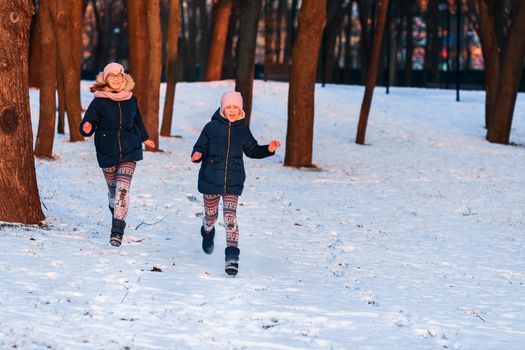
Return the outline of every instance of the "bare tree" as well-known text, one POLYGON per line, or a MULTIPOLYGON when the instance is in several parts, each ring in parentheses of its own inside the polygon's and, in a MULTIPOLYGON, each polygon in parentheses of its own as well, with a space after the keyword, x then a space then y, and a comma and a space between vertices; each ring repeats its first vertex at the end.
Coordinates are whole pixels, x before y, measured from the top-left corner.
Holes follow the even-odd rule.
POLYGON ((57 5, 55 0, 40 0, 39 5, 39 21, 41 37, 40 50, 41 48, 41 56, 47 58, 40 61, 40 109, 38 130, 35 147, 35 156, 43 158, 52 158, 54 135, 55 131, 56 101, 57 61, 57 46, 55 29, 53 25, 52 14, 57 5))
MULTIPOLYGON (((492 110, 490 110, 489 125, 486 138, 489 142, 505 144, 509 144, 510 133, 519 84, 523 69, 523 64, 525 57, 525 3, 522 1, 516 1, 512 3, 513 8, 511 12, 510 25, 507 36, 505 46, 499 48, 503 53, 503 57, 500 61, 500 71, 497 86, 493 100, 492 110)), ((480 6, 480 13, 482 13, 480 24, 482 28, 481 32, 489 31, 491 40, 493 39, 496 28, 494 22, 490 22, 490 14, 487 12, 493 4, 491 0, 483 0, 487 6, 480 6)), ((486 37, 482 43, 488 45, 486 37)), ((493 50, 496 48, 492 46, 487 50, 493 50)), ((495 58, 495 54, 488 54, 492 57, 495 58)))
POLYGON ((134 93, 137 97, 139 108, 143 113, 146 111, 146 105, 148 81, 148 68, 147 70, 148 52, 147 26, 146 17, 146 0, 127 0, 128 29, 130 54, 129 53, 130 63, 130 72, 134 79, 136 84, 134 89, 134 93))
POLYGON ((148 62, 147 67, 148 73, 147 88, 147 98, 145 116, 145 125, 149 134, 149 138, 155 142, 155 148, 152 149, 146 148, 150 151, 159 151, 159 132, 158 128, 159 114, 159 101, 162 60, 161 56, 162 48, 162 36, 160 24, 160 0, 147 0, 147 27, 149 47, 148 48, 148 62))
POLYGON ((239 37, 239 54, 237 62, 236 83, 235 90, 241 93, 243 100, 246 123, 250 123, 252 105, 253 83, 254 75, 255 53, 256 42, 258 23, 262 0, 242 0, 241 5, 240 36, 239 37))
POLYGON ((40 3, 37 10, 35 7, 35 14, 34 14, 31 22, 30 37, 29 62, 29 85, 32 87, 39 87, 40 79, 39 75, 40 63, 40 43, 41 39, 40 24, 40 3))
POLYGON ((286 142, 285 165, 296 167, 312 167, 312 159, 313 130, 314 120, 314 101, 317 66, 323 31, 326 21, 326 0, 303 0, 298 17, 298 31, 296 41, 292 53, 292 64, 288 100, 288 120, 286 142))
POLYGON ((343 2, 342 0, 327 0, 327 24, 325 29, 326 45, 322 54, 324 57, 324 77, 323 81, 329 83, 333 82, 334 72, 337 62, 336 50, 337 38, 343 18, 342 12, 341 10, 343 2))
POLYGON ((366 86, 360 113, 360 114, 356 139, 356 143, 364 145, 365 141, 366 128, 374 89, 377 82, 379 64, 380 60, 380 56, 383 39, 385 25, 388 9, 389 0, 379 0, 378 9, 378 21, 375 29, 374 40, 369 68, 368 70, 366 86))
POLYGON ((175 94, 175 88, 177 77, 177 66, 178 42, 180 27, 180 0, 170 0, 169 5, 169 11, 167 37, 167 44, 166 63, 165 67, 167 84, 166 91, 163 117, 161 131, 161 136, 171 136, 171 130, 174 100, 175 94))
POLYGON ((213 31, 210 52, 208 58, 208 62, 204 79, 206 81, 221 80, 223 62, 230 17, 231 16, 233 0, 219 0, 214 3, 213 16, 213 31))
POLYGON ((29 27, 34 8, 31 0, 12 0, 10 1, 0 1, 0 15, 2 19, 0 26, 0 47, 2 47, 2 69, 0 69, 0 144, 2 151, 0 155, 0 221, 17 222, 28 224, 36 224, 45 218, 41 207, 36 178, 32 145, 33 138, 30 115, 28 84, 29 27))
POLYGON ((71 31, 79 31, 75 27, 75 22, 79 20, 74 18, 81 14, 82 0, 75 0, 70 2, 58 1, 56 10, 53 14, 54 22, 56 28, 59 62, 64 81, 65 103, 70 135, 70 141, 83 141, 84 137, 80 134, 79 129, 81 118, 80 91, 80 67, 76 67, 81 63, 76 56, 77 52, 74 50, 79 46, 75 41, 82 41, 81 36, 75 38, 71 35, 71 31))

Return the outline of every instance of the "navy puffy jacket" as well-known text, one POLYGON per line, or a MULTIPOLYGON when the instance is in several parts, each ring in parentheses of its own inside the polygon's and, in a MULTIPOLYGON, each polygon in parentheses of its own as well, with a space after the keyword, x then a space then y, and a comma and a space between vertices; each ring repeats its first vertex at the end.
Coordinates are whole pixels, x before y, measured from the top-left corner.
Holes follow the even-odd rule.
POLYGON ((203 154, 199 161, 203 161, 199 172, 198 191, 204 194, 234 194, 241 195, 246 177, 243 160, 243 152, 247 157, 261 159, 272 155, 275 153, 268 150, 268 145, 259 145, 253 136, 248 126, 243 119, 236 121, 232 123, 220 115, 219 109, 214 114, 211 121, 206 124, 199 137, 193 149, 192 156, 195 151, 203 154))
POLYGON ((86 111, 83 119, 80 125, 80 133, 85 136, 90 136, 95 132, 95 143, 97 160, 101 168, 111 167, 127 161, 138 161, 143 159, 142 146, 142 142, 148 139, 148 135, 143 123, 142 118, 137 103, 136 97, 132 95, 131 99, 123 101, 116 101, 106 98, 94 98, 86 111), (93 127, 90 133, 86 134, 82 129, 85 122, 91 122, 93 127))

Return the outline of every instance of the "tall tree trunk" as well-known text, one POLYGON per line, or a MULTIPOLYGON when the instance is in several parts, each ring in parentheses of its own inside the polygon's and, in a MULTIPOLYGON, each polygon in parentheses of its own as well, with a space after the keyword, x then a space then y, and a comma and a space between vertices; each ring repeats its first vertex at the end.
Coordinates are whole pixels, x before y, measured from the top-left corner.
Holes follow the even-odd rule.
MULTIPOLYGON (((276 14, 276 39, 277 59, 278 65, 282 64, 285 60, 285 49, 282 42, 283 33, 286 34, 286 29, 285 22, 287 11, 286 13, 287 7, 287 0, 278 0, 278 8, 276 14)), ((285 41, 284 45, 287 43, 285 41)))
POLYGON ((253 85, 254 75, 255 53, 257 33, 259 15, 261 6, 261 0, 243 0, 241 3, 241 14, 239 44, 239 52, 236 76, 236 85, 235 90, 241 93, 243 100, 246 123, 249 124, 251 117, 253 85))
POLYGON ((335 54, 336 50, 337 37, 340 27, 342 18, 341 14, 342 0, 327 0, 327 24, 325 30, 327 37, 326 45, 324 55, 325 59, 324 70, 324 81, 328 83, 333 83, 334 70, 337 63, 335 54))
POLYGON ((81 74, 83 59, 83 44, 82 40, 83 30, 84 4, 84 0, 75 0, 69 2, 69 8, 72 18, 72 29, 70 32, 70 39, 72 44, 71 48, 73 60, 72 64, 76 81, 78 78, 78 94, 74 96, 78 101, 80 108, 81 112, 82 110, 80 92, 80 86, 81 74))
POLYGON ((350 0, 347 7, 346 11, 347 23, 344 28, 345 30, 345 47, 344 70, 344 77, 343 81, 348 84, 351 79, 351 72, 353 59, 352 58, 352 45, 351 41, 353 26, 353 6, 354 0, 350 0))
POLYGON ((274 32, 272 24, 272 5, 271 7, 272 1, 270 0, 264 0, 264 14, 265 34, 264 67, 264 80, 266 81, 268 78, 268 74, 273 64, 272 56, 272 49, 273 51, 272 42, 273 32, 274 32))
POLYGON ((500 71, 500 63, 499 48, 495 28, 495 21, 492 8, 488 6, 484 0, 478 0, 479 15, 480 17, 479 30, 480 38, 482 45, 482 50, 484 61, 485 87, 486 94, 485 105, 485 127, 488 129, 494 109, 494 101, 498 84, 500 71))
POLYGON ((214 6, 213 30, 211 46, 204 78, 204 81, 220 80, 221 79, 224 54, 230 18, 232 10, 232 0, 219 0, 214 6))
MULTIPOLYGON (((68 3, 62 1, 58 1, 54 19, 57 35, 59 63, 63 74, 65 91, 65 103, 71 142, 79 141, 83 141, 84 137, 80 134, 79 129, 81 118, 80 91, 80 69, 76 67, 79 63, 75 56, 74 49, 77 44, 75 44, 70 33, 73 29, 73 17, 81 13, 77 9, 81 4, 80 0, 75 0, 68 3)), ((81 41, 81 37, 74 39, 81 41)))
POLYGON ((285 165, 296 167, 312 167, 312 159, 314 114, 315 85, 318 61, 323 31, 326 21, 326 0, 303 0, 298 19, 298 32, 292 55, 292 64, 288 100, 288 120, 286 142, 285 165))
POLYGON ((379 0, 378 8, 379 14, 374 37, 374 44, 372 50, 371 61, 369 67, 365 92, 361 108, 357 133, 356 138, 356 143, 364 145, 365 141, 366 128, 374 89, 377 81, 378 71, 378 67, 380 59, 380 55, 387 13, 389 0, 379 0))
POLYGON ((439 4, 441 0, 429 0, 426 16, 426 40, 424 62, 424 75, 425 83, 427 84, 431 82, 437 82, 439 73, 438 61, 439 53, 439 45, 440 41, 438 36, 439 30, 438 22, 440 14, 439 9, 439 4))
POLYGON ((371 42, 371 30, 373 30, 372 26, 368 24, 370 18, 369 14, 371 5, 368 0, 357 0, 359 19, 361 27, 360 44, 360 61, 362 81, 366 81, 367 77, 367 73, 370 60, 371 42))
POLYGON ((490 122, 486 138, 489 142, 505 144, 509 144, 510 133, 519 84, 522 74, 525 57, 525 4, 521 1, 516 1, 505 49, 504 58, 494 101, 493 115, 490 122))
POLYGON ((240 4, 241 0, 233 0, 232 11, 228 28, 228 33, 226 41, 225 53, 223 61, 223 66, 222 79, 230 79, 235 77, 235 67, 237 59, 238 47, 238 38, 240 15, 240 4))
POLYGON ((389 71, 388 82, 389 86, 393 86, 396 84, 397 70, 397 63, 398 41, 397 43, 398 34, 399 28, 398 30, 397 20, 398 6, 391 6, 392 12, 390 17, 390 21, 386 24, 390 26, 390 30, 386 33, 390 36, 390 50, 387 54, 389 55, 389 62, 388 73, 389 71))
POLYGON ((161 55, 162 49, 162 35, 160 25, 160 0, 147 0, 147 27, 149 47, 148 50, 148 83, 146 111, 146 121, 145 125, 149 134, 149 138, 155 142, 155 149, 146 148, 150 151, 159 151, 159 132, 158 128, 159 114, 159 98, 162 63, 161 55))
POLYGON ((0 146, 2 150, 0 154, 0 221, 17 222, 28 224, 36 224, 45 218, 41 208, 34 163, 33 150, 33 138, 29 106, 28 79, 29 27, 34 8, 31 0, 11 0, 9 1, 0 1, 0 47, 2 47, 2 69, 0 69, 0 146))
POLYGON ((170 0, 169 7, 169 18, 167 34, 166 74, 166 78, 167 82, 163 118, 161 130, 160 134, 163 136, 170 136, 171 132, 173 109, 177 76, 177 64, 178 42, 180 27, 180 0, 170 0))
POLYGON ((185 5, 185 0, 181 0, 180 9, 181 26, 180 29, 179 50, 178 57, 178 62, 179 70, 178 68, 179 76, 179 80, 186 80, 187 52, 188 48, 187 35, 186 36, 187 30, 187 20, 184 8, 188 5, 185 5))
MULTIPOLYGON (((57 55, 56 64, 56 69, 55 67, 57 85, 58 105, 58 117, 57 132, 60 134, 65 134, 65 111, 66 99, 64 83, 64 78, 62 72, 62 68, 59 62, 58 56, 57 55)), ((56 35, 56 29, 55 32, 56 35)))
POLYGON ((206 71, 210 47, 211 31, 213 29, 209 25, 210 19, 207 12, 207 6, 206 4, 207 0, 200 0, 198 4, 199 8, 199 26, 200 34, 199 57, 200 69, 198 79, 203 81, 204 74, 206 71))
POLYGON ((133 77, 136 84, 133 92, 136 96, 138 101, 139 108, 144 114, 146 111, 146 106, 148 82, 148 74, 147 63, 148 47, 146 13, 146 0, 127 0, 128 30, 130 54, 130 73, 133 77))
POLYGON ((29 70, 29 86, 39 88, 40 80, 39 74, 40 70, 40 60, 41 56, 40 49, 41 36, 40 25, 40 4, 36 14, 33 15, 32 19, 30 35, 29 70))
POLYGON ((186 70, 187 80, 191 82, 196 81, 197 50, 197 21, 196 10, 194 2, 189 1, 187 9, 188 31, 188 39, 187 46, 188 50, 186 50, 187 55, 186 66, 186 70))
POLYGON ((57 75, 56 71, 57 65, 57 46, 55 32, 52 19, 50 7, 56 7, 56 0, 40 0, 39 7, 41 42, 40 46, 41 50, 41 56, 46 57, 46 61, 41 61, 40 74, 40 109, 38 129, 34 153, 36 157, 47 158, 52 158, 53 147, 55 128, 56 104, 56 87, 57 75))

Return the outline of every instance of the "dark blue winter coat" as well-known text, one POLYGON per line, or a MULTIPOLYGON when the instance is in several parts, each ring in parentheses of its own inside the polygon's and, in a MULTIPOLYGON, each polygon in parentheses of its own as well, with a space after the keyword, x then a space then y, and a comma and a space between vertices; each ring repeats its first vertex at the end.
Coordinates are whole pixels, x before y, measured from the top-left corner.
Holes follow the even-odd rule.
POLYGON ((143 123, 142 118, 137 103, 136 97, 132 95, 131 99, 123 101, 114 101, 110 99, 97 97, 93 99, 85 113, 84 117, 80 125, 80 133, 85 136, 90 136, 95 132, 95 144, 97 160, 101 168, 111 167, 127 161, 138 161, 143 159, 142 146, 142 142, 148 139, 148 135, 143 123), (88 121, 94 126, 89 134, 84 133, 82 129, 83 125, 88 121))
POLYGON ((248 126, 243 119, 231 123, 225 118, 221 116, 219 110, 217 110, 210 121, 206 124, 199 137, 193 149, 192 156, 195 151, 203 154, 199 161, 203 161, 199 172, 198 191, 204 194, 234 194, 241 195, 246 177, 243 160, 243 152, 247 157, 261 159, 272 155, 276 152, 270 152, 267 145, 259 145, 253 136, 248 126))

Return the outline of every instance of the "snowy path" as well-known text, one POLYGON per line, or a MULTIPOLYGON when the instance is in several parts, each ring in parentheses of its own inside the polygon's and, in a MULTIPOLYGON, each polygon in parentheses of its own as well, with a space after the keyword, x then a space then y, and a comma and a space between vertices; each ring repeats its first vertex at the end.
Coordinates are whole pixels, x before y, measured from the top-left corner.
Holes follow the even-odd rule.
MULTIPOLYGON (((282 167, 283 149, 274 158, 246 161, 248 179, 238 212, 241 238, 240 275, 230 279, 223 273, 224 229, 219 227, 213 256, 201 252, 199 230, 202 200, 195 187, 198 168, 188 161, 191 147, 223 91, 233 88, 232 82, 178 84, 173 131, 182 138, 161 138, 163 153, 147 154, 138 167, 132 187, 128 227, 122 248, 111 248, 108 243, 110 216, 106 206, 105 184, 93 152, 93 140, 70 145, 62 135, 56 139, 57 161, 37 161, 38 182, 47 215, 48 228, 0 226, 0 348, 37 349, 399 349, 521 349, 525 338, 525 148, 492 145, 485 142, 482 124, 483 93, 462 92, 463 102, 455 103, 449 90, 394 89, 389 97, 377 89, 367 135, 368 147, 353 144, 362 88, 333 86, 317 90, 314 159, 321 171, 296 170, 282 167)), ((275 136, 285 142, 287 84, 255 82, 253 133, 262 144, 275 136)), ((511 141, 525 145, 525 95, 519 95, 511 141)), ((33 119, 37 126, 38 92, 31 91, 33 119)), ((91 100, 87 93, 82 99, 85 106, 91 100)))

